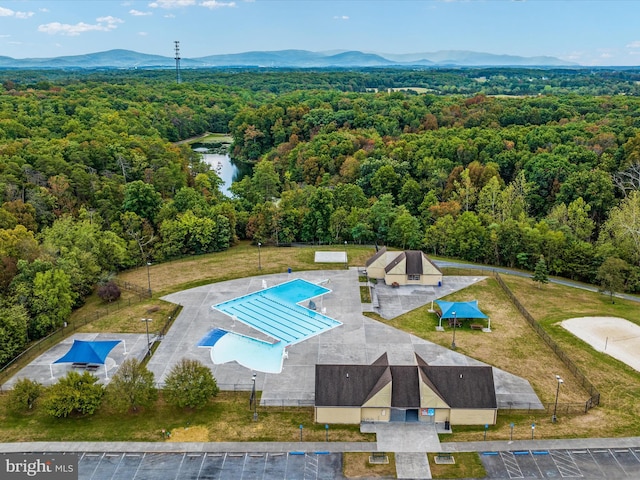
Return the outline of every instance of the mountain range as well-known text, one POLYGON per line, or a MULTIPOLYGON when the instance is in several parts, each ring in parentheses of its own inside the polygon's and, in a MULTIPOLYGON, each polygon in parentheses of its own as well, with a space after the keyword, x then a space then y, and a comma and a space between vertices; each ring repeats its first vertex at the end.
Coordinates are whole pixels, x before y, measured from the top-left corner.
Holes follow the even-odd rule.
MULTIPOLYGON (((290 68, 369 67, 412 67, 469 66, 527 66, 554 67, 577 66, 577 64, 548 56, 525 57, 510 55, 502 55, 478 52, 453 50, 408 54, 389 54, 352 51, 315 52, 303 50, 283 50, 279 51, 257 51, 241 53, 212 55, 203 57, 181 59, 181 68, 237 67, 290 68)), ((0 68, 168 68, 175 67, 175 58, 141 53, 129 50, 116 49, 107 51, 73 56, 65 56, 49 58, 29 58, 17 59, 0 55, 0 68)))

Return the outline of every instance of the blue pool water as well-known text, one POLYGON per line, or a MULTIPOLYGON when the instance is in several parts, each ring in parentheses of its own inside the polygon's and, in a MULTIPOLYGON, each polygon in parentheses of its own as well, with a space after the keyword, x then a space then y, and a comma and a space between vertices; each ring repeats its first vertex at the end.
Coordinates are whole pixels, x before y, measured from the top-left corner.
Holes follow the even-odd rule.
POLYGON ((278 342, 273 344, 221 329, 213 329, 198 343, 198 347, 211 348, 211 358, 214 364, 220 364, 235 361, 241 365, 252 370, 268 373, 281 373, 284 354, 284 343, 278 342))
POLYGON ((308 338, 341 325, 338 321, 299 304, 328 293, 332 290, 301 279, 296 279, 215 305, 212 308, 220 311, 238 320, 287 345, 295 344, 308 338))
POLYGON ((272 343, 220 329, 213 329, 199 342, 198 346, 211 348, 211 360, 217 364, 235 361, 252 370, 270 373, 280 373, 287 346, 297 343, 341 325, 340 322, 302 305, 330 292, 328 288, 300 279, 295 279, 257 292, 232 299, 212 306, 212 308, 230 316, 273 338, 272 343))

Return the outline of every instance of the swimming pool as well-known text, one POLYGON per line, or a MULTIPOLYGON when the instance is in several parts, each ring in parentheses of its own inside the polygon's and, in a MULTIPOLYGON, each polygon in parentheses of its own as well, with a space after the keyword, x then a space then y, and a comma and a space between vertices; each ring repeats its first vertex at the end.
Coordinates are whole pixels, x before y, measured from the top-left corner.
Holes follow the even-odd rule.
POLYGON ((252 370, 268 373, 281 373, 283 361, 285 355, 283 342, 277 342, 273 344, 243 335, 216 328, 211 331, 198 342, 198 347, 211 348, 210 355, 214 364, 220 364, 235 361, 241 365, 252 370))
POLYGON ((302 279, 296 279, 224 302, 212 306, 212 309, 220 311, 252 327, 286 345, 291 345, 334 328, 342 323, 314 310, 304 307, 300 303, 329 293, 331 290, 320 285, 315 284, 302 279))

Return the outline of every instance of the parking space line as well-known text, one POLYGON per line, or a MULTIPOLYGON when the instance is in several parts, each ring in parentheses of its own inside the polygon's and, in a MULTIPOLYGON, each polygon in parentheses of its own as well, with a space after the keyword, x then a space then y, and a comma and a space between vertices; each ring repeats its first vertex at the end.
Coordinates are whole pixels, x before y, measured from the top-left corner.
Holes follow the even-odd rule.
POLYGON ((179 478, 180 474, 181 471, 184 464, 184 461, 187 456, 187 455, 183 453, 182 456, 181 460, 175 475, 174 480, 176 480, 179 478))
POLYGON ((568 452, 562 451, 551 451, 551 457, 563 478, 570 477, 582 477, 584 476, 575 461, 568 452))
POLYGON ((508 474, 510 478, 524 478, 522 471, 515 458, 514 452, 499 452, 502 459, 508 474))
MULTIPOLYGON (((618 465, 620 468, 625 474, 626 475, 628 475, 628 473, 615 455, 610 450, 609 452, 612 457, 618 465)), ((627 451, 629 450, 622 450, 620 453, 624 452, 625 453, 629 452, 627 451)), ((616 452, 615 449, 614 452, 616 452)))
POLYGON ((197 478, 199 479, 201 475, 202 469, 205 463, 206 459, 209 456, 205 453, 202 457, 202 460, 198 471, 198 475, 197 478))

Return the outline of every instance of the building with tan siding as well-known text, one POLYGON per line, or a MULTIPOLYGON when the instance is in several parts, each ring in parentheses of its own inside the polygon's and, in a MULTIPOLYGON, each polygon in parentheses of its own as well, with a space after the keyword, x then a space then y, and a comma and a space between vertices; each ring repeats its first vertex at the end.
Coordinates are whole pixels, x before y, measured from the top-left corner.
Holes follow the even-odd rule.
POLYGON ((414 250, 400 251, 389 251, 384 247, 373 256, 366 262, 367 275, 371 278, 383 279, 387 285, 397 284, 398 285, 427 285, 438 286, 442 284, 443 275, 439 268, 421 251, 414 250))
POLYGON ((497 405, 492 366, 430 366, 416 354, 417 366, 390 366, 385 353, 371 365, 316 365, 315 421, 319 423, 332 423, 355 424, 363 422, 411 421, 449 423, 453 425, 494 425, 497 417, 497 405))

